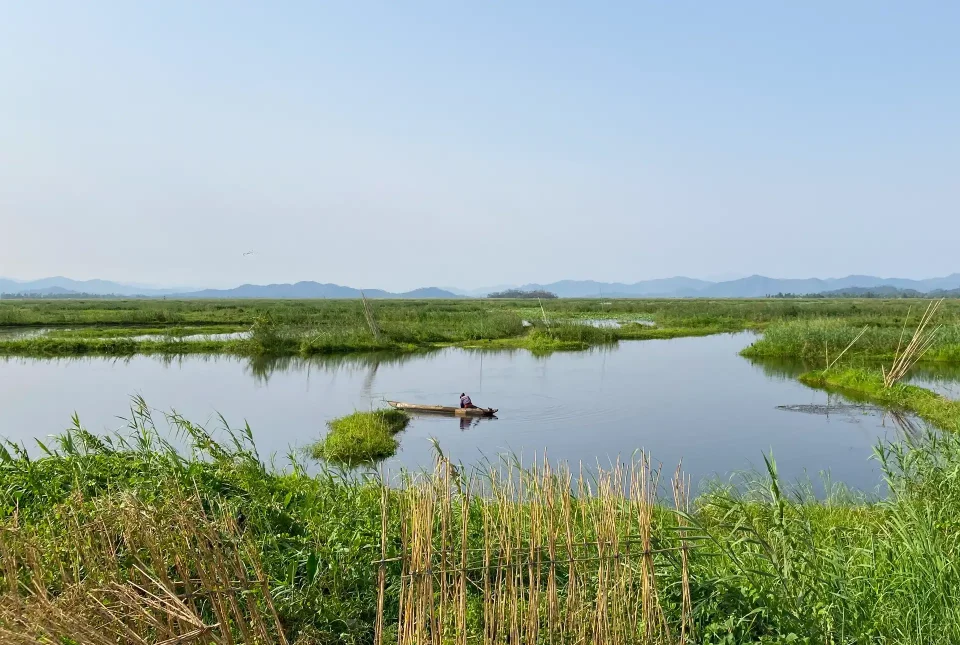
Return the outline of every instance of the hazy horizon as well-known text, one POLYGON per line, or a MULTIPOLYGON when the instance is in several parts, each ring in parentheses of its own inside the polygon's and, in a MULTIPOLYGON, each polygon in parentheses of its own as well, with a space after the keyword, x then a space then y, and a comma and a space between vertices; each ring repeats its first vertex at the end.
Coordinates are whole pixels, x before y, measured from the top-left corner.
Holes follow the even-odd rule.
MULTIPOLYGON (((626 280, 597 281, 591 278, 560 278, 543 282, 519 281, 498 284, 484 283, 477 286, 450 284, 422 284, 392 289, 385 289, 377 284, 354 284, 334 283, 340 286, 362 289, 378 289, 398 293, 403 293, 422 288, 436 288, 458 292, 477 292, 510 289, 534 284, 548 285, 560 282, 581 282, 616 283, 629 285, 643 282, 681 278, 689 278, 716 284, 740 280, 762 274, 704 277, 680 275, 624 281, 626 280)), ((271 284, 290 284, 304 282, 327 283, 322 280, 295 280, 282 283, 244 283, 180 285, 170 284, 149 284, 102 277, 81 279, 68 276, 47 276, 31 279, 24 279, 8 276, 0 275, 0 280, 9 280, 26 284, 41 280, 63 278, 80 282, 91 280, 100 280, 130 287, 138 287, 151 290, 181 290, 185 293, 207 289, 226 290, 250 284, 257 286, 267 286, 271 284)), ((776 280, 832 280, 867 274, 858 273, 839 276, 761 276, 776 280)), ((918 278, 890 275, 868 276, 884 279, 896 280, 905 278, 919 280, 941 278, 960 273, 959 271, 940 276, 922 276, 918 278)))
POLYGON ((8 55, 0 58, 0 229, 5 233, 0 275, 23 280, 54 276, 180 287, 225 287, 310 280, 400 292, 423 286, 480 287, 577 279, 627 283, 672 276, 838 277, 860 274, 918 279, 955 273, 955 240, 960 239, 960 121, 960 44, 955 37, 960 5, 848 3, 705 5, 614 3, 600 7, 571 3, 456 6, 444 4, 244 5, 229 2, 137 4, 108 0, 86 5, 41 1, 6 5, 0 31, 8 55))

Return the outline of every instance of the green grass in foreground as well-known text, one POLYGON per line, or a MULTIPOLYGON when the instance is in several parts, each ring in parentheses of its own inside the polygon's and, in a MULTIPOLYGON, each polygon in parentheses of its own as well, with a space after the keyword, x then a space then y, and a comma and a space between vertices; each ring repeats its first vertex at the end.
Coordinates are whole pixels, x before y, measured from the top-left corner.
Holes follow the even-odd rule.
MULTIPOLYGON (((738 487, 716 486, 702 492, 682 522, 694 544, 688 562, 697 643, 960 643, 960 611, 955 601, 960 575, 960 435, 948 433, 923 438, 908 447, 893 442, 877 447, 889 486, 889 497, 872 502, 834 487, 827 499, 815 499, 801 488, 791 490, 777 476, 775 466, 738 487)), ((377 597, 377 568, 372 562, 380 557, 381 491, 378 481, 329 473, 311 475, 295 461, 280 472, 264 465, 257 455, 248 429, 230 433, 222 444, 209 432, 175 415, 169 420, 186 445, 177 450, 159 439, 148 410, 140 405, 131 414, 131 431, 124 436, 95 436, 79 427, 48 442, 40 459, 10 447, 0 453, 0 531, 16 550, 26 550, 46 574, 42 579, 21 578, 55 599, 77 578, 97 588, 101 573, 95 560, 77 562, 70 559, 84 545, 68 538, 84 527, 115 527, 117 550, 126 543, 113 511, 135 495, 138 509, 162 517, 183 496, 198 495, 207 509, 221 509, 242 525, 243 539, 255 552, 290 643, 372 643, 377 597)), ((677 519, 667 504, 656 509, 653 532, 659 601, 669 624, 678 624, 682 569, 675 555, 658 550, 677 546, 677 519)), ((481 544, 487 526, 480 506, 492 504, 498 513, 530 513, 539 493, 533 485, 523 503, 474 495, 467 517, 471 544, 481 544)), ((571 533, 575 541, 595 541, 593 516, 602 510, 587 497, 573 498, 571 533)), ((401 579, 395 561, 386 564, 386 624, 396 624, 401 579)), ((153 553, 118 553, 134 581, 143 578, 133 567, 166 574, 153 553)), ((613 528, 622 538, 636 533, 636 518, 615 512, 613 528)), ((12 575, 27 576, 27 571, 0 569, 0 608, 7 602, 12 575)), ((388 553, 396 553, 400 537, 395 512, 388 519, 388 553)), ((478 605, 483 586, 467 586, 467 609, 478 605)), ((596 573, 585 564, 578 584, 590 586, 596 573)), ((567 580, 556 580, 562 604, 567 580)), ((391 494, 391 504, 404 504, 404 494, 391 494)))
POLYGON ((334 464, 351 466, 363 463, 368 463, 395 455, 398 443, 394 435, 405 429, 411 419, 403 410, 385 409, 365 412, 358 411, 349 415, 332 420, 328 423, 329 431, 327 435, 311 447, 311 456, 334 464))
POLYGON ((809 372, 800 376, 799 380, 807 385, 839 392, 849 398, 875 403, 885 407, 914 413, 941 429, 960 432, 960 401, 951 400, 927 389, 902 383, 893 385, 889 388, 884 387, 882 373, 878 370, 855 369, 833 370, 809 372))

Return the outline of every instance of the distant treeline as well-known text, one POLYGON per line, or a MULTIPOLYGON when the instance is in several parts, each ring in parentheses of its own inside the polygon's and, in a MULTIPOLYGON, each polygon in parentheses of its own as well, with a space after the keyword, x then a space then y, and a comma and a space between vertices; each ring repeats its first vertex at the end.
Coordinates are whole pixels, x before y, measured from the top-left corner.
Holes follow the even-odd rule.
POLYGON ((853 288, 817 293, 806 294, 784 293, 773 294, 766 296, 771 298, 794 299, 856 298, 879 299, 906 298, 960 298, 960 289, 946 290, 937 290, 929 292, 922 292, 910 289, 901 289, 893 287, 879 287, 877 288, 853 288))
POLYGON ((548 291, 540 290, 524 291, 516 289, 512 289, 504 291, 487 294, 489 298, 532 299, 537 298, 544 299, 556 299, 558 296, 554 293, 548 291))

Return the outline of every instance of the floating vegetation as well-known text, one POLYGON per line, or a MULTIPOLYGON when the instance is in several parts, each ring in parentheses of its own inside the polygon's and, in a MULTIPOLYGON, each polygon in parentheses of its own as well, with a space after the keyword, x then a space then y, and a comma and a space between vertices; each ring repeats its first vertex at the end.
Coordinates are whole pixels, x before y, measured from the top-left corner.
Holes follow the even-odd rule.
POLYGON ((327 435, 311 447, 311 456, 337 465, 354 466, 387 458, 395 454, 398 444, 395 435, 401 431, 409 424, 410 416, 402 410, 385 409, 365 412, 357 412, 328 422, 329 431, 327 435))
POLYGON ((776 409, 807 414, 822 415, 859 413, 863 414, 870 413, 883 412, 882 408, 875 406, 863 404, 841 403, 830 403, 828 404, 807 404, 785 405, 776 406, 776 409))

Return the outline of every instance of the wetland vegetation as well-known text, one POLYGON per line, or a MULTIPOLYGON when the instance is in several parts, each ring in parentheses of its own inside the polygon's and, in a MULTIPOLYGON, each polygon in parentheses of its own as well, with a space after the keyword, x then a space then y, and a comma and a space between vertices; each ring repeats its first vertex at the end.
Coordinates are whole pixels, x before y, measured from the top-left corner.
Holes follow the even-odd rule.
POLYGON ((310 452, 313 457, 335 465, 354 466, 365 463, 369 463, 392 456, 396 451, 398 443, 394 435, 402 431, 409 424, 410 418, 404 411, 393 409, 382 409, 363 412, 359 411, 331 420, 328 424, 329 431, 326 436, 311 447, 310 452))
MULTIPOLYGON (((218 301, 129 300, 65 301, 3 300, 0 304, 0 354, 42 356, 219 353, 242 355, 304 356, 365 351, 398 351, 454 345, 472 347, 525 348, 537 351, 569 350, 625 340, 660 339, 749 330, 763 331, 764 337, 744 353, 751 356, 817 359, 842 350, 865 326, 867 330, 849 355, 885 358, 893 354, 903 324, 913 309, 909 300, 845 299, 664 300, 464 300, 370 301, 373 327, 361 301, 338 300, 218 301), (618 321, 619 326, 597 329, 586 321, 618 321), (32 329, 38 333, 23 335, 3 332, 32 329)), ((960 360, 960 301, 946 301, 940 316, 944 326, 927 358, 933 360, 960 360)))
POLYGON ((21 643, 177 640, 181 642, 248 640, 300 643, 372 643, 381 624, 386 638, 394 640, 410 585, 403 576, 404 554, 411 554, 412 520, 431 523, 434 554, 436 602, 462 597, 463 627, 477 639, 490 629, 510 631, 511 607, 524 615, 532 594, 544 617, 569 606, 586 626, 599 616, 621 635, 603 642, 806 643, 951 643, 960 638, 960 617, 951 599, 960 582, 955 555, 960 546, 960 435, 929 433, 909 444, 885 443, 877 446, 890 492, 884 499, 869 499, 834 485, 824 500, 782 483, 771 458, 766 471, 744 479, 738 486, 714 485, 689 502, 670 496, 666 473, 658 487, 650 469, 644 471, 645 492, 630 494, 617 483, 631 468, 579 481, 561 468, 550 472, 505 462, 483 471, 452 469, 395 485, 389 495, 377 479, 308 472, 294 454, 282 470, 263 465, 247 428, 227 433, 225 440, 175 414, 168 419, 187 448, 163 441, 145 404, 137 402, 126 433, 98 437, 76 424, 33 457, 16 445, 0 451, 0 546, 5 554, 0 580, 0 633, 21 643), (452 539, 478 568, 464 565, 467 585, 439 571, 452 539), (496 558, 516 558, 524 573, 510 583, 483 575, 485 566, 501 573, 513 566, 496 558), (551 553, 572 551, 547 572, 522 553, 551 553), (602 612, 599 593, 630 603, 639 613, 602 612), (507 614, 487 603, 484 582, 502 590, 507 614), (627 596, 619 580, 638 586, 627 596))
MULTIPOLYGON (((75 418, 73 428, 32 450, 10 443, 0 450, 0 638, 20 643, 195 642, 414 643, 423 618, 415 607, 441 607, 433 629, 484 642, 537 642, 672 643, 950 643, 960 641, 960 615, 953 600, 960 579, 960 431, 960 403, 900 381, 916 360, 958 360, 960 309, 949 301, 938 314, 936 334, 903 338, 920 314, 905 301, 748 300, 740 301, 514 301, 375 302, 374 323, 356 302, 256 302, 74 301, 0 303, 0 322, 8 327, 44 327, 45 334, 0 340, 0 351, 10 354, 231 353, 267 357, 446 346, 576 349, 625 340, 755 329, 765 334, 744 355, 805 358, 826 368, 800 376, 801 383, 918 416, 932 427, 876 446, 887 489, 884 496, 862 494, 828 482, 825 496, 781 480, 772 455, 763 472, 705 486, 689 501, 682 481, 652 468, 646 456, 620 469, 573 475, 561 463, 525 468, 509 459, 480 468, 449 464, 438 454, 439 469, 384 482, 371 475, 319 470, 294 452, 283 467, 267 466, 257 452, 249 426, 218 435, 176 414, 165 415, 173 433, 168 441, 142 399, 135 402, 126 431, 109 436, 90 433, 75 418), (878 358, 903 370, 863 364, 878 358)), ((352 465, 392 454, 407 417, 395 411, 371 411, 336 419, 311 453, 332 464, 352 465)))

